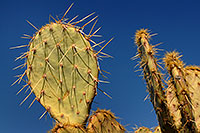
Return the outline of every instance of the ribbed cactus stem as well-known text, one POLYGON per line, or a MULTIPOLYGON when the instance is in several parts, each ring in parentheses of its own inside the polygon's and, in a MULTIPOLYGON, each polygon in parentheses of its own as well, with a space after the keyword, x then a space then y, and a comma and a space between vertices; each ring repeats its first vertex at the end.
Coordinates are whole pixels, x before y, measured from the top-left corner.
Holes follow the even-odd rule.
POLYGON ((152 45, 149 44, 149 38, 151 37, 147 30, 148 29, 141 29, 136 32, 135 41, 135 42, 138 47, 138 55, 141 59, 141 60, 140 64, 143 69, 144 75, 144 77, 146 81, 148 90, 150 94, 151 101, 158 117, 158 118, 162 132, 176 132, 174 128, 173 130, 174 127, 172 127, 173 120, 172 119, 169 115, 169 110, 167 106, 163 89, 163 85, 162 81, 161 74, 158 69, 158 65, 155 56, 154 58, 155 51, 152 45))
POLYGON ((185 78, 184 66, 183 62, 178 59, 182 56, 179 56, 179 53, 175 52, 170 52, 172 53, 167 53, 164 59, 164 61, 166 64, 166 66, 171 76, 173 83, 174 86, 176 90, 174 90, 176 94, 179 104, 179 110, 180 108, 182 119, 181 117, 182 127, 182 131, 185 132, 193 132, 197 131, 197 127, 195 121, 194 123, 193 107, 192 109, 191 99, 189 95, 188 85, 185 78))

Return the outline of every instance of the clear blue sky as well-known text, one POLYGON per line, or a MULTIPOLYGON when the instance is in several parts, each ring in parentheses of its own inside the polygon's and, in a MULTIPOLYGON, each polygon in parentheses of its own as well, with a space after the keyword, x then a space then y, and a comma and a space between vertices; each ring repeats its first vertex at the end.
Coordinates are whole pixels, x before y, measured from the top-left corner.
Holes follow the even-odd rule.
MULTIPOLYGON (((149 100, 143 101, 147 94, 145 85, 139 72, 135 72, 134 66, 136 65, 136 61, 131 61, 131 57, 135 55, 136 51, 136 47, 132 38, 136 30, 142 28, 148 28, 159 35, 153 37, 152 44, 163 42, 159 47, 168 51, 176 50, 184 54, 183 58, 186 64, 200 64, 199 59, 200 41, 199 43, 200 29, 200 1, 196 0, 170 0, 166 1, 154 0, 125 0, 121 1, 97 0, 16 0, 11 0, 7 1, 1 1, 0 8, 1 19, 0 24, 0 49, 1 65, 0 74, 1 72, 0 80, 1 84, 0 101, 1 106, 0 111, 1 116, 0 127, 2 133, 43 133, 52 128, 52 120, 48 116, 39 121, 40 115, 45 111, 40 104, 36 103, 29 109, 27 108, 35 96, 31 96, 22 106, 18 106, 25 96, 22 92, 19 96, 15 96, 22 84, 9 87, 15 79, 13 76, 19 74, 23 71, 13 71, 12 68, 21 62, 14 62, 15 57, 26 49, 10 50, 9 47, 23 44, 27 44, 28 40, 19 38, 25 33, 31 35, 36 31, 24 20, 28 20, 38 27, 48 23, 49 18, 49 14, 56 16, 61 17, 70 4, 75 3, 67 17, 71 18, 78 14, 80 18, 90 13, 95 12, 100 17, 97 26, 103 26, 99 33, 103 35, 103 39, 109 40, 112 36, 115 39, 103 51, 115 57, 112 59, 106 59, 100 62, 102 68, 112 74, 108 75, 110 84, 100 84, 99 87, 111 95, 113 99, 111 100, 99 91, 91 110, 96 110, 97 107, 104 109, 110 109, 121 119, 119 120, 124 126, 125 124, 130 132, 135 125, 142 126, 153 127, 157 125, 156 117, 151 104, 149 100)), ((160 52, 162 57, 164 52, 160 52)))

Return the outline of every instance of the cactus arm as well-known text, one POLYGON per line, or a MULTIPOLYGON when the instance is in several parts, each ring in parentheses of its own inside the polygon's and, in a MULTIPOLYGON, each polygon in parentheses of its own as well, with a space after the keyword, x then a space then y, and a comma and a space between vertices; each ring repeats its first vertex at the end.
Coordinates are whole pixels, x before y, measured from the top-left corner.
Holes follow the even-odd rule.
POLYGON ((179 108, 181 113, 182 119, 181 117, 182 127, 181 131, 188 132, 193 132, 197 131, 197 127, 194 119, 193 110, 191 103, 191 99, 189 93, 190 93, 188 89, 188 84, 185 77, 185 73, 184 66, 183 62, 178 59, 182 56, 179 56, 179 53, 175 52, 170 52, 172 53, 167 53, 165 56, 164 61, 166 64, 166 66, 171 76, 175 90, 173 91, 175 92, 179 103, 179 108))
POLYGON ((151 45, 149 44, 149 40, 150 36, 146 29, 142 29, 138 31, 137 30, 135 38, 135 42, 138 47, 138 52, 141 59, 141 61, 140 63, 144 73, 144 77, 146 81, 148 90, 150 94, 151 101, 155 110, 156 114, 157 114, 159 123, 162 131, 165 132, 177 132, 173 128, 172 126, 173 122, 172 118, 169 115, 169 110, 166 103, 165 96, 163 90, 163 85, 160 72, 159 71, 157 67, 158 66, 156 60, 155 56, 154 58, 155 51, 151 45))

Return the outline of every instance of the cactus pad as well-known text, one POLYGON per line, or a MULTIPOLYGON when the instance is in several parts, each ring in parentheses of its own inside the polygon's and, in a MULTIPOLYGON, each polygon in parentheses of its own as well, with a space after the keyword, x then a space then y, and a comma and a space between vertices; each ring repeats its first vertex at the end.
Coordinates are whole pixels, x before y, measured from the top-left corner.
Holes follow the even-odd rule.
POLYGON ((36 97, 36 98, 46 109, 54 119, 63 124, 67 123, 74 124, 81 123, 85 122, 88 116, 91 103, 96 93, 97 84, 98 76, 98 69, 97 60, 92 48, 89 42, 80 31, 76 28, 69 24, 68 25, 57 22, 58 23, 54 23, 48 24, 40 29, 32 39, 29 45, 29 50, 27 54, 27 72, 28 82, 31 87, 30 95, 33 91, 36 97))
POLYGON ((109 111, 105 110, 100 110, 98 109, 97 111, 93 113, 93 114, 89 119, 89 123, 87 129, 88 133, 123 133, 125 132, 125 128, 120 124, 116 121, 116 116, 115 118, 114 114, 109 111))

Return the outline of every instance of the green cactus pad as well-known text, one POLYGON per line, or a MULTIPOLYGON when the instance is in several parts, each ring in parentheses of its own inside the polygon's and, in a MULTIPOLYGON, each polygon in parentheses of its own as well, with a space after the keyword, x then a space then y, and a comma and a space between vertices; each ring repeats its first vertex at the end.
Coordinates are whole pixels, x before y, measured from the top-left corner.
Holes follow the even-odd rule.
POLYGON ((98 68, 96 55, 91 47, 90 43, 80 31, 75 27, 69 24, 64 24, 60 22, 48 24, 40 29, 32 39, 29 45, 29 50, 27 56, 27 72, 28 82, 31 87, 31 91, 27 98, 33 91, 36 97, 36 98, 46 109, 54 119, 63 124, 67 123, 74 124, 80 124, 85 122, 88 117, 91 104, 96 93, 97 84, 98 80, 98 68))
POLYGON ((97 111, 93 113, 93 114, 89 119, 89 123, 87 128, 87 132, 90 133, 123 133, 125 132, 125 128, 120 124, 116 121, 116 116, 115 118, 114 114, 109 111, 105 110, 100 110, 98 109, 97 111))

